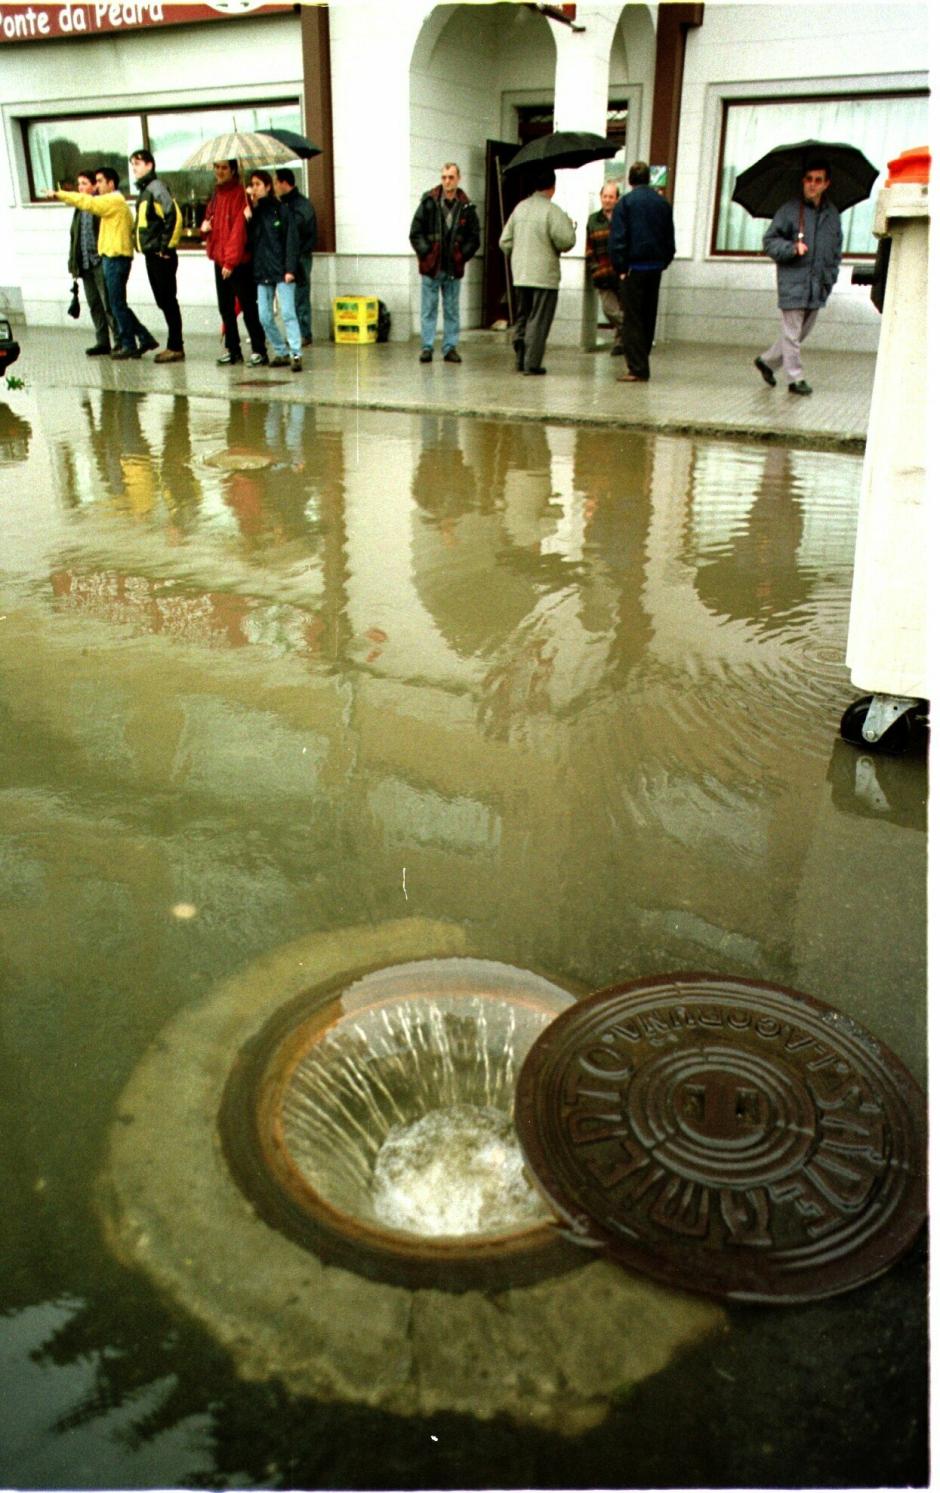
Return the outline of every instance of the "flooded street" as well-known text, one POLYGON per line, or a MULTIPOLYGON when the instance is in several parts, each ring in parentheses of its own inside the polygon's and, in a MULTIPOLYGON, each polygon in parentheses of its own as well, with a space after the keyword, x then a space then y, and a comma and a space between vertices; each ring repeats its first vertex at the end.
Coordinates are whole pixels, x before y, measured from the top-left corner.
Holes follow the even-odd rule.
MULTIPOLYGON (((237 1363, 238 1301, 225 1331, 115 1249, 102 1215, 126 1086, 170 1024, 200 1019, 221 983, 304 940, 328 934, 353 971, 370 963, 364 930, 415 920, 406 957, 421 958, 424 923, 457 928, 469 954, 534 971, 576 993, 665 971, 706 971, 774 982, 814 995, 863 1023, 926 1083, 924 758, 871 756, 838 740, 839 716, 857 692, 844 667, 861 455, 551 424, 326 408, 288 402, 37 388, 0 402, 0 1048, 7 1230, 0 1255, 3 1376, 0 1481, 20 1487, 463 1487, 900 1484, 925 1478, 925 1249, 922 1241, 884 1277, 843 1297, 796 1308, 728 1308, 621 1388, 597 1385, 593 1425, 454 1407, 432 1416, 396 1412, 392 1401, 237 1363)), ((212 1274, 180 1223, 179 1274, 212 1274)))

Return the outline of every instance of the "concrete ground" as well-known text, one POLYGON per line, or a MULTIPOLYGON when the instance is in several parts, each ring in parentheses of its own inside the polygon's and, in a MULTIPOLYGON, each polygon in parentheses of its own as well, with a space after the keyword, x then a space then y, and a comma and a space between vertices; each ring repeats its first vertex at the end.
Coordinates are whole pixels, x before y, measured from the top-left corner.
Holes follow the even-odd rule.
MULTIPOLYGON (((463 335, 461 366, 443 363, 438 342, 432 365, 419 364, 417 340, 364 346, 318 343, 305 351, 303 372, 216 366, 221 345, 214 337, 189 337, 185 363, 155 366, 151 354, 139 361, 118 363, 83 355, 93 338, 88 326, 23 329, 18 333, 23 351, 10 373, 46 387, 97 387, 193 395, 286 400, 321 405, 548 420, 773 440, 859 450, 864 445, 875 363, 873 354, 806 350, 805 375, 815 392, 808 398, 791 395, 782 381, 769 389, 752 364, 756 349, 718 345, 666 343, 653 349, 651 382, 633 385, 616 382, 624 360, 610 358, 607 344, 594 353, 548 344, 545 378, 518 375, 505 333, 473 332, 463 335)), ((149 322, 158 338, 164 334, 154 313, 149 322)))

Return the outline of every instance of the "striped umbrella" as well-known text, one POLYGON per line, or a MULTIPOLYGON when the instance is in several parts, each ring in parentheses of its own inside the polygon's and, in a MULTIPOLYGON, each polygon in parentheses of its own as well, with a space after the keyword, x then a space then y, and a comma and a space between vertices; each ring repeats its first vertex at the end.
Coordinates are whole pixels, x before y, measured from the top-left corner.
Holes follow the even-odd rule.
POLYGON ((184 161, 180 169, 187 170, 209 170, 215 162, 237 159, 243 166, 275 167, 297 159, 297 151, 270 135, 261 132, 234 131, 214 137, 205 142, 184 161))

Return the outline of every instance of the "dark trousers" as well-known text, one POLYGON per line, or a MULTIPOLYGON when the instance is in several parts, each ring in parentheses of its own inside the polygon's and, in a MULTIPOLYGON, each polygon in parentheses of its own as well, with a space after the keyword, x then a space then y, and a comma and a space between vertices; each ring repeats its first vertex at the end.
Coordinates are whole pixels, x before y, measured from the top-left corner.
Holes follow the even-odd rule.
POLYGON ((311 283, 312 255, 301 255, 299 271, 296 278, 295 309, 303 339, 312 338, 311 295, 311 283))
POLYGON ((99 261, 98 265, 80 272, 86 301, 93 323, 97 346, 106 347, 110 346, 112 335, 117 343, 117 331, 108 300, 104 277, 103 264, 99 261))
POLYGON ((622 342, 625 359, 630 372, 640 379, 648 380, 650 376, 649 357, 655 334, 661 270, 641 270, 631 269, 619 283, 620 304, 623 310, 622 342))
POLYGON ((126 287, 131 268, 132 260, 126 256, 102 256, 102 263, 109 304, 116 323, 120 346, 133 353, 138 344, 153 344, 150 334, 127 304, 126 287))
POLYGON ((177 295, 177 275, 178 257, 175 250, 169 250, 164 257, 154 253, 146 253, 145 258, 148 277, 155 302, 165 318, 167 329, 167 350, 183 351, 182 322, 177 295))
POLYGON ((253 273, 251 262, 237 265, 228 278, 223 278, 220 266, 215 266, 216 287, 218 304, 223 323, 225 347, 234 359, 241 356, 240 338, 237 321, 236 300, 238 301, 248 334, 252 351, 264 356, 266 352, 265 335, 259 319, 257 304, 257 288, 253 273))
POLYGON ((513 334, 513 344, 517 357, 517 366, 528 372, 541 367, 546 344, 557 306, 558 289, 547 289, 524 286, 515 286, 518 301, 517 316, 513 334))

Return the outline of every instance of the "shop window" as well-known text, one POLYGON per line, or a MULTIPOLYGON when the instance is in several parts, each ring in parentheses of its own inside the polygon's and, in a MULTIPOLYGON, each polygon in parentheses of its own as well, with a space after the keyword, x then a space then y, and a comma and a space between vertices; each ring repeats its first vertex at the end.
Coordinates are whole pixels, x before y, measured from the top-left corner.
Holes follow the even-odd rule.
POLYGON ((230 131, 250 132, 274 126, 301 132, 300 102, 294 99, 230 105, 209 109, 133 112, 103 116, 88 115, 24 121, 24 135, 31 200, 36 201, 47 188, 74 188, 77 170, 106 165, 116 170, 124 193, 132 194, 128 155, 142 145, 154 154, 161 175, 182 207, 185 227, 184 242, 200 242, 198 227, 214 183, 212 170, 196 172, 182 170, 182 163, 203 141, 230 131))
POLYGON ((101 117, 89 116, 35 121, 28 124, 26 136, 31 173, 32 196, 38 197, 44 190, 62 188, 74 190, 78 169, 92 170, 103 165, 113 168, 118 174, 122 188, 127 190, 129 181, 129 152, 140 144, 140 117, 136 114, 101 117))
MULTIPOLYGON (((737 175, 775 145, 809 138, 852 143, 883 173, 889 160, 907 148, 923 143, 928 137, 928 96, 926 91, 906 93, 725 101, 717 201, 713 230, 712 252, 718 254, 762 254, 762 238, 770 220, 754 219, 730 199, 737 175)), ((872 228, 877 186, 868 200, 843 214, 844 253, 854 256, 874 255, 876 246, 872 228)))

